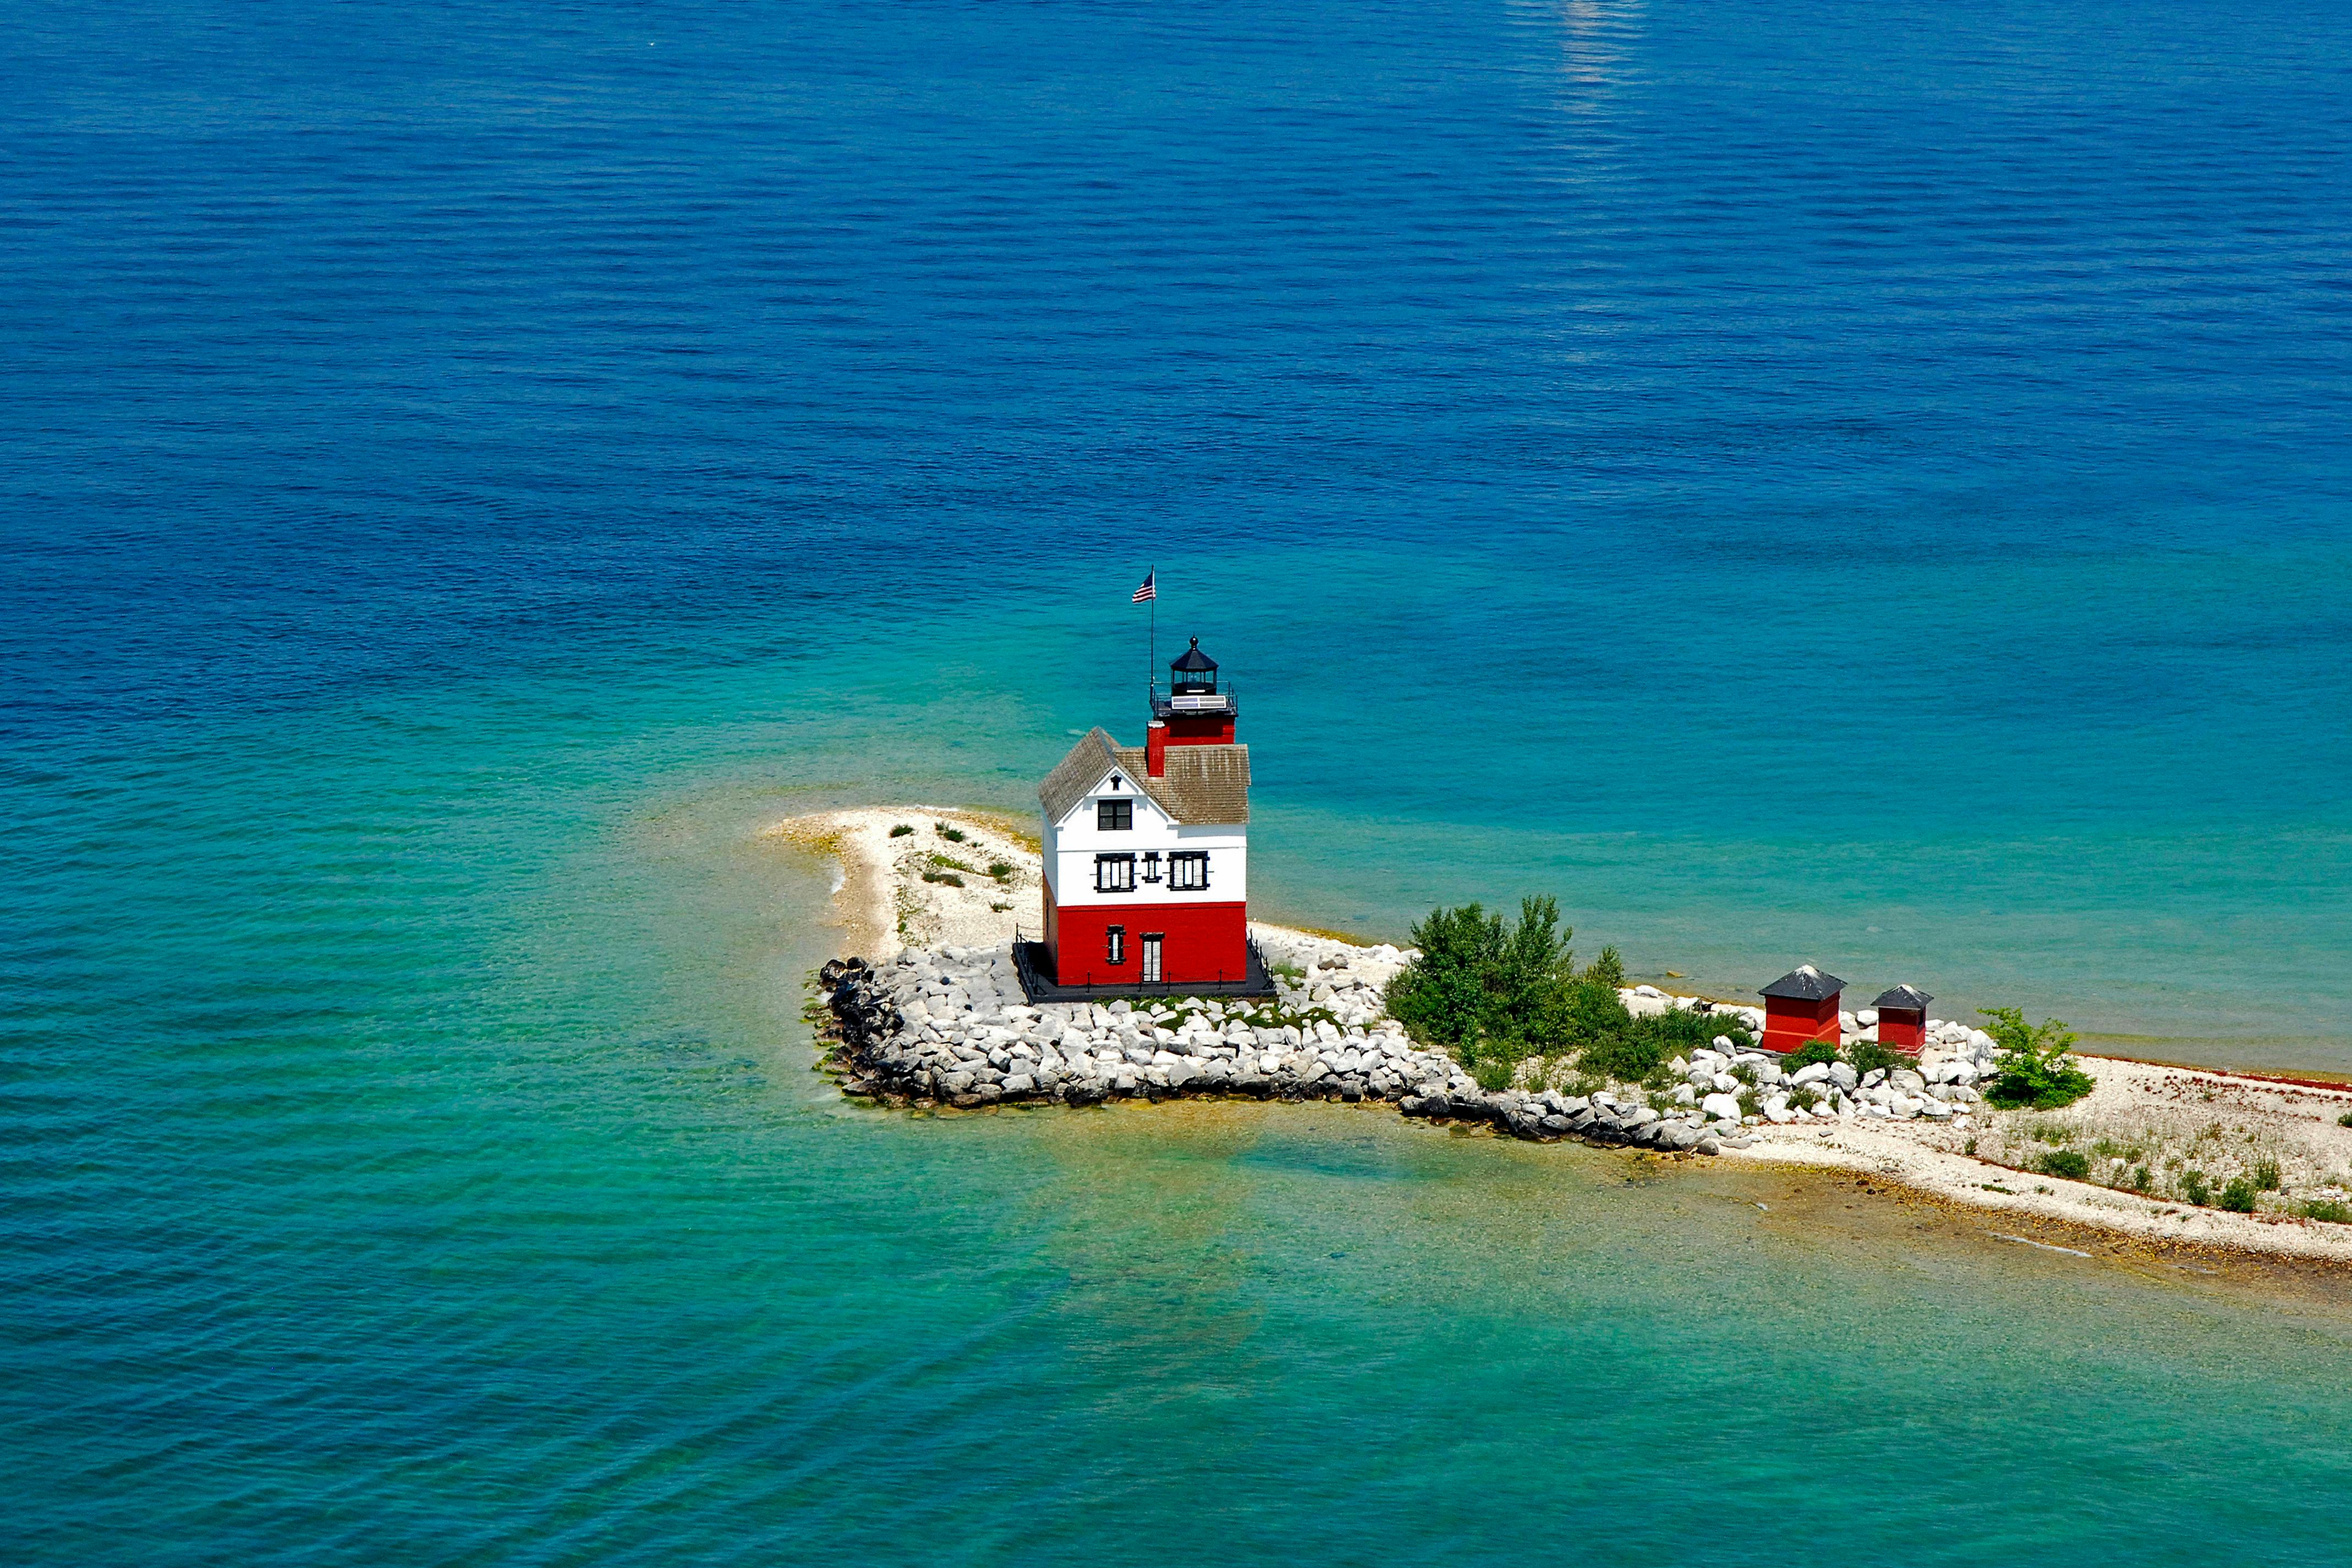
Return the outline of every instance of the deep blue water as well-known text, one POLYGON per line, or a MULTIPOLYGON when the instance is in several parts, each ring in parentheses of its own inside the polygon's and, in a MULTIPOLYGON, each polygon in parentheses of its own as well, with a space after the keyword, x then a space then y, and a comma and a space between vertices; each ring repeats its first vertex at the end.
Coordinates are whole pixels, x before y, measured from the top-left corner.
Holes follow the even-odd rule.
POLYGON ((1160 658, 1196 631, 1239 686, 1256 771, 1260 909, 1390 936, 1436 901, 1556 891, 1591 948, 1733 991, 1810 958, 1869 986, 1916 980, 1955 1010, 2012 1000, 2159 1055, 2352 1069, 2337 984, 2352 968, 2352 16, 2324 5, 873 6, 18 6, 0 73, 0 1399, 16 1554, 38 1562, 502 1562, 1490 1558, 1604 1529, 1600 1556, 1920 1563, 2049 1552, 2204 1563, 2338 1560, 2348 1349, 2337 1292, 2054 1257, 1721 1174, 1629 1188, 1615 1156, 1506 1150, 1317 1115, 910 1121, 842 1113, 807 1072, 797 978, 826 948, 824 870, 760 843, 760 825, 810 804, 920 798, 1019 805, 1075 729, 1140 727, 1143 570, 1160 571, 1160 658), (1856 1476, 1916 1483, 1909 1509, 1838 1517, 1856 1476))

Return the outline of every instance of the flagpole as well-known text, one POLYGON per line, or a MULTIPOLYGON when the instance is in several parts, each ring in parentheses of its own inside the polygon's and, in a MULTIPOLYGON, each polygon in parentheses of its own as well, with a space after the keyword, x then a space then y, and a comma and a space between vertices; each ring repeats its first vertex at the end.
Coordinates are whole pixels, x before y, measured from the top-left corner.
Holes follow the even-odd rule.
POLYGON ((1153 585, 1153 596, 1150 601, 1151 608, 1149 619, 1147 687, 1149 695, 1151 689, 1151 683, 1156 678, 1156 605, 1157 602, 1156 581, 1156 566, 1150 569, 1149 576, 1153 585))

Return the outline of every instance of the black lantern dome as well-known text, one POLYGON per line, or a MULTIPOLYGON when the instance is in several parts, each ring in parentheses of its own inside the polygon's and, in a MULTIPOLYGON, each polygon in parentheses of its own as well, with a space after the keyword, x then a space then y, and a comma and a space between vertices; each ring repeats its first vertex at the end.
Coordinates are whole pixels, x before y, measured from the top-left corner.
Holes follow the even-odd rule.
POLYGON ((1171 695, 1202 695, 1215 693, 1217 687, 1217 663, 1200 650, 1197 637, 1192 637, 1189 647, 1171 663, 1171 695))

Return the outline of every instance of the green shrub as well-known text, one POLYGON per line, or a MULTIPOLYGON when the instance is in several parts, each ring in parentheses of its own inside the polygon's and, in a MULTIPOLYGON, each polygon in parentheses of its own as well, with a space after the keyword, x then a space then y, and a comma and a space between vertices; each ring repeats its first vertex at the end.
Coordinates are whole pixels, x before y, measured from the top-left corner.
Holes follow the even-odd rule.
POLYGON ((1984 1089, 1986 1100, 2000 1109, 2057 1109, 2074 1102, 2092 1091, 2095 1082, 2069 1054, 2077 1037, 2060 1021, 2053 1019, 2028 1026, 2020 1009, 2004 1007, 1979 1010, 1992 1022, 1988 1028, 2000 1048, 1995 1063, 1995 1076, 1984 1089))
POLYGON ((2300 1211, 2305 1217, 2332 1223, 2352 1224, 2352 1205, 2338 1200, 2315 1200, 2303 1205, 2300 1211))
POLYGON ((2210 1205, 2212 1193, 2209 1181, 2202 1173, 2192 1168, 2183 1172, 2180 1178, 2180 1190, 2185 1200, 2193 1205, 2205 1206, 2210 1205))
POLYGON ((929 864, 935 868, 961 872, 971 872, 974 868, 969 865, 945 854, 934 852, 928 856, 929 864))
POLYGON ((1888 1072, 1916 1067, 1915 1059, 1889 1046, 1873 1040, 1858 1040, 1845 1049, 1845 1058, 1859 1075, 1883 1069, 1888 1072))
POLYGON ((942 837, 953 843, 963 843, 968 836, 961 830, 943 822, 935 823, 935 831, 942 837))
POLYGON ((961 878, 952 873, 926 869, 921 874, 921 880, 925 882, 960 888, 965 885, 961 878))
POLYGON ((1797 1051, 1787 1055, 1781 1064, 1784 1070, 1792 1073, 1805 1067, 1818 1063, 1834 1064, 1839 1058, 1838 1048, 1825 1041, 1812 1041, 1797 1051))
POLYGON ((889 831, 888 837, 893 837, 910 836, 917 830, 909 825, 901 824, 893 826, 889 831))
POLYGON ((2348 1128, 2352 1128, 2352 1111, 2347 1111, 2338 1117, 2338 1125, 2348 1128))
POLYGON ((2032 1162, 2030 1168, 2042 1173, 2071 1180, 2086 1180, 2090 1173, 2090 1163, 2087 1156, 2079 1152, 2069 1150, 2045 1152, 2032 1162))
POLYGON ((1612 946, 1605 946, 1596 960, 1585 969, 1580 978, 1610 988, 1612 992, 1624 986, 1626 976, 1619 952, 1612 946))
POLYGON ((1510 1089, 1516 1076, 1516 1064, 1498 1056, 1479 1057, 1470 1067, 1471 1076, 1481 1088, 1489 1091, 1496 1091, 1510 1089))
POLYGON ((1580 990, 1577 982, 1568 941, 1573 932, 1559 925, 1555 900, 1527 898, 1514 924, 1475 904, 1435 910, 1412 929, 1411 939, 1421 954, 1392 979, 1384 998, 1388 1012, 1419 1039, 1446 1047, 1467 1067, 1492 1056, 1512 1063, 1569 1044, 1579 1021, 1580 990))
POLYGON ((1009 880, 1014 871, 1014 868, 1010 862, 1000 860, 992 861, 987 868, 987 874, 1001 882, 1009 880))
POLYGON ((2265 1157, 2256 1163, 2252 1173, 2252 1178, 2256 1188, 2263 1191, 2278 1191, 2282 1185, 2282 1176, 2279 1164, 2275 1158, 2265 1157))
POLYGON ((2137 1168, 2128 1183, 2129 1189, 2136 1192, 2147 1193, 2153 1184, 2153 1173, 2151 1168, 2145 1163, 2137 1168))
POLYGON ((2242 1175, 2232 1178, 2226 1184, 2219 1196, 2219 1206, 2227 1211, 2250 1215, 2255 1209, 2257 1191, 2254 1184, 2242 1175))

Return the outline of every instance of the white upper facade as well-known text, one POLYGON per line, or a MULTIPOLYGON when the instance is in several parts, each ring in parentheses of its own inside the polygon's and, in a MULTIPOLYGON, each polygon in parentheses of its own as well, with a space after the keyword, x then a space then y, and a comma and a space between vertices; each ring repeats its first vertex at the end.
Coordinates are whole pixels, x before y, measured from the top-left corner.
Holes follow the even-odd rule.
POLYGON ((1050 802, 1043 813, 1043 863, 1046 887, 1056 907, 1241 902, 1246 900, 1246 822, 1181 823, 1126 767, 1113 763, 1103 767, 1090 787, 1056 792, 1072 799, 1056 816, 1050 802))

